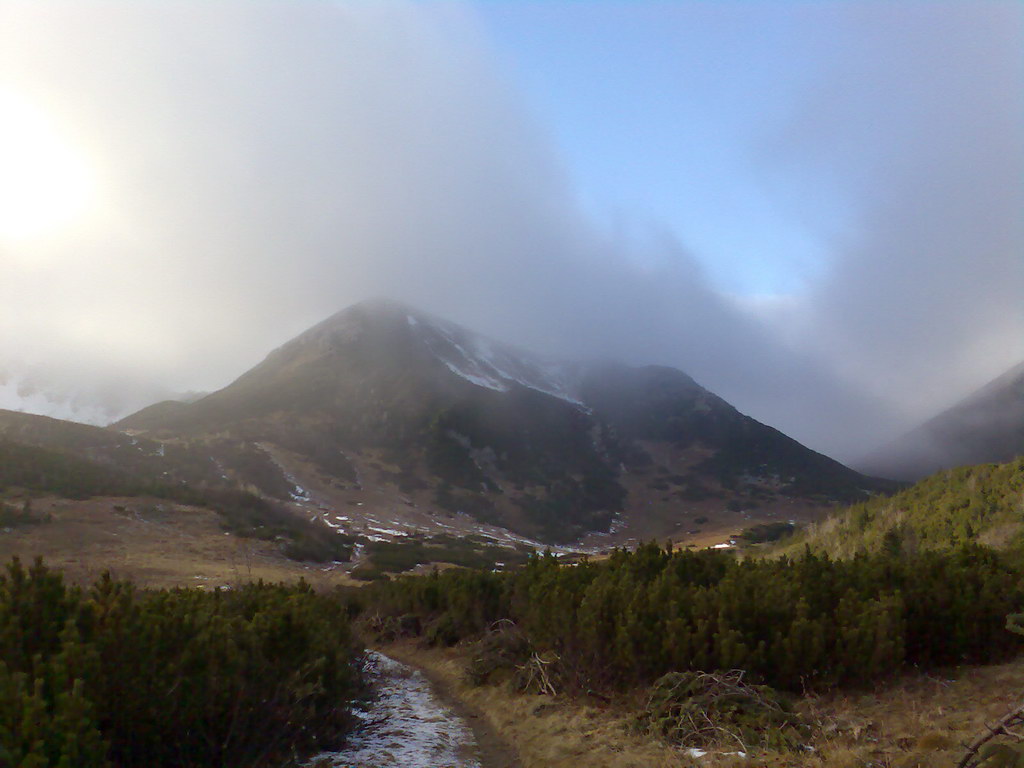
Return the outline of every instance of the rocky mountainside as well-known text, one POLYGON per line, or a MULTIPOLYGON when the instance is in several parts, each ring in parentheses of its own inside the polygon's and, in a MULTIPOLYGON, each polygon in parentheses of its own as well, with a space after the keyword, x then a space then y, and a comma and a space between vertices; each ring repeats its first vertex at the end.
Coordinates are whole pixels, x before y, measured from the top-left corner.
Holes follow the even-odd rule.
POLYGON ((859 464, 866 470, 883 476, 904 479, 918 479, 940 470, 958 466, 1009 461, 1024 453, 1024 361, 952 407, 888 445, 872 454, 859 464))
POLYGON ((791 517, 797 511, 857 499, 892 486, 859 474, 744 415, 676 369, 548 361, 395 302, 378 299, 347 308, 270 353, 264 361, 225 388, 190 404, 171 402, 155 404, 117 423, 116 428, 160 441, 231 441, 263 451, 319 498, 319 508, 360 507, 372 502, 384 523, 393 518, 396 508, 415 509, 424 520, 466 516, 548 542, 566 541, 631 520, 655 520, 659 525, 636 530, 661 535, 691 524, 709 510, 760 510, 762 515, 791 517))

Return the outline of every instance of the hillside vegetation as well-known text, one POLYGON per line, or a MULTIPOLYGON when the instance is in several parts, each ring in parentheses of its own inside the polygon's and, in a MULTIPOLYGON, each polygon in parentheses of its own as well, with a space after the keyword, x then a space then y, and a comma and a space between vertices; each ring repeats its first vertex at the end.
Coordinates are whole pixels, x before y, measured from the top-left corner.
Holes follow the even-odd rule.
POLYGON ((924 550, 946 550, 970 543, 978 543, 1024 553, 1024 457, 1004 464, 987 464, 942 471, 891 497, 877 498, 851 506, 820 523, 812 525, 781 546, 781 552, 798 552, 806 545, 815 551, 837 557, 850 557, 858 553, 879 551, 884 548, 898 548, 905 551, 924 550))
POLYGON ((755 680, 793 691, 831 684, 859 684, 891 676, 900 669, 994 660, 1019 648, 1019 640, 1004 629, 1007 614, 1020 610, 1024 594, 1019 571, 990 549, 971 545, 951 552, 896 553, 888 551, 843 561, 807 552, 796 560, 738 560, 729 553, 672 551, 648 543, 632 553, 618 549, 608 560, 564 568, 551 556, 534 557, 523 570, 507 574, 450 570, 425 577, 404 577, 371 587, 364 597, 379 626, 388 627, 387 617, 414 616, 428 641, 444 645, 483 635, 496 621, 515 625, 519 641, 504 649, 508 669, 524 664, 533 654, 548 655, 547 675, 561 687, 578 690, 617 690, 652 684, 666 673, 743 669, 755 680))
MULTIPOLYGON (((465 654, 468 677, 479 685, 507 681, 514 690, 566 694, 575 701, 604 700, 632 713, 638 728, 685 746, 797 749, 812 739, 813 723, 799 720, 777 691, 806 695, 896 682, 901 676, 1010 659, 1020 652, 1020 638, 1006 631, 1007 618, 1024 609, 1024 570, 1020 554, 1024 493, 1024 461, 946 471, 892 497, 856 505, 774 550, 775 557, 739 557, 729 551, 677 551, 649 543, 632 552, 616 549, 608 559, 566 567, 550 556, 533 557, 524 569, 510 573, 451 571, 375 584, 362 594, 367 624, 386 640, 414 636, 434 646, 470 645, 465 654)), ((747 537, 754 553, 777 532, 771 526, 754 526, 747 537)))
POLYGON ((358 655, 342 604, 300 585, 288 587, 253 584, 228 592, 191 589, 139 592, 131 584, 104 577, 86 591, 67 587, 59 574, 38 563, 27 569, 15 558, 0 578, 0 766, 31 768, 109 768, 113 766, 155 768, 268 767, 339 744, 349 726, 349 703, 359 690, 358 655))
POLYGON ((169 480, 153 473, 134 474, 112 463, 87 458, 72 452, 31 445, 0 438, 0 497, 13 491, 55 495, 71 499, 85 499, 99 496, 122 497, 152 497, 211 509, 219 515, 225 530, 239 536, 282 542, 282 553, 295 559, 320 561, 343 560, 350 556, 352 540, 293 514, 276 501, 224 483, 219 486, 191 485, 180 479, 169 480))
MULTIPOLYGON (((995 550, 973 544, 948 551, 900 552, 893 548, 840 561, 808 551, 798 558, 742 559, 725 551, 674 551, 647 543, 634 552, 616 550, 607 560, 566 567, 550 556, 534 556, 523 569, 509 573, 455 570, 376 583, 360 592, 364 626, 386 644, 407 638, 422 646, 452 647, 464 663, 464 678, 481 689, 546 696, 501 705, 542 729, 546 708, 594 706, 620 713, 632 732, 679 747, 755 755, 756 765, 806 765, 807 745, 815 743, 814 765, 933 766, 932 755, 956 746, 944 737, 899 742, 898 752, 916 744, 917 762, 862 761, 864 728, 840 739, 809 702, 841 692, 853 696, 924 673, 947 679, 950 668, 1010 659, 1020 652, 1020 638, 1006 631, 1007 616, 1024 608, 1024 573, 995 550)), ((557 731, 542 740, 554 747, 568 726, 556 717, 557 731)), ((493 701, 497 693, 461 694, 467 700, 493 701)), ((626 761, 620 765, 677 763, 626 761)))

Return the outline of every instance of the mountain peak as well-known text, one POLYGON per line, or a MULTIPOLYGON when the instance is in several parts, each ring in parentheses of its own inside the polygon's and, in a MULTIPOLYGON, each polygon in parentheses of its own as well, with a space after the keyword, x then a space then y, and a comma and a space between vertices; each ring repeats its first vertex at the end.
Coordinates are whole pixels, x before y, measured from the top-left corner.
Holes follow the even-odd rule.
POLYGON ((676 530, 683 507, 691 515, 768 505, 792 517, 795 504, 815 506, 840 498, 859 498, 872 482, 745 416, 676 369, 552 361, 479 334, 464 327, 393 300, 377 298, 343 309, 281 347, 229 386, 193 404, 148 411, 121 421, 119 426, 197 440, 213 440, 228 435, 251 442, 292 465, 301 483, 348 507, 390 487, 387 505, 374 514, 393 514, 394 506, 434 510, 425 522, 445 530, 450 523, 434 523, 437 514, 461 513, 553 542, 608 528, 617 512, 630 507, 640 521, 637 532, 676 530))
POLYGON ((342 309, 324 320, 319 325, 313 327, 342 325, 355 322, 387 323, 391 322, 402 321, 409 317, 430 322, 446 322, 415 306, 392 298, 380 296, 366 299, 342 309))
POLYGON ((267 358, 269 363, 311 354, 351 354, 356 347, 361 349, 388 350, 401 357, 406 365, 418 361, 441 366, 448 374, 482 388, 502 392, 520 386, 553 396, 576 405, 581 405, 570 380, 571 365, 550 361, 474 332, 462 326, 406 304, 389 298, 373 298, 358 303, 336 313, 285 345, 267 358))
POLYGON ((387 343, 394 345, 416 340, 416 332, 410 333, 410 329, 431 328, 447 334, 468 338, 477 335, 461 326, 406 303, 386 297, 374 297, 349 306, 328 317, 283 346, 285 347, 320 342, 345 343, 367 335, 367 341, 378 344, 387 343))
POLYGON ((357 315, 376 318, 392 318, 410 314, 414 315, 425 314, 420 310, 407 303, 385 296, 376 296, 358 302, 335 313, 331 318, 339 318, 357 315))

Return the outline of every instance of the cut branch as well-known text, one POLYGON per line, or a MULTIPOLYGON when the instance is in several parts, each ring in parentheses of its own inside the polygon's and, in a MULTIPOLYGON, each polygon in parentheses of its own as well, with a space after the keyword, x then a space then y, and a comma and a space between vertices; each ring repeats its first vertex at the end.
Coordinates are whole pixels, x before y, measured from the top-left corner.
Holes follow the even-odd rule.
POLYGON ((1009 729, 1013 726, 1024 724, 1024 704, 1021 704, 1001 719, 998 723, 993 726, 986 725, 984 732, 980 734, 968 745, 964 754, 955 768, 973 768, 979 764, 978 753, 987 743, 998 736, 1005 735, 1020 741, 1022 736, 1009 729))

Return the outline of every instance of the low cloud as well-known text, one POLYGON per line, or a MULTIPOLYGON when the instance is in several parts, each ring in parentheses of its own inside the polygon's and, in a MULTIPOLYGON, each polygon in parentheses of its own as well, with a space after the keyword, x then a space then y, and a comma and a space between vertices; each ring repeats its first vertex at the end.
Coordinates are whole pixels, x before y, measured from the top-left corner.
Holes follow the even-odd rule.
POLYGON ((898 405, 904 417, 923 419, 1024 358, 1024 71, 1020 66, 1020 41, 1024 32, 1024 12, 1019 4, 877 4, 849 9, 846 27, 857 44, 846 51, 770 149, 778 173, 818 179, 820 193, 842 199, 846 219, 831 231, 819 230, 832 247, 834 261, 795 312, 797 342, 832 361, 839 373, 859 388, 898 405))
POLYGON ((873 17, 848 20, 857 45, 777 137, 765 173, 786 177, 788 167, 824 175, 849 202, 850 226, 835 239, 835 259, 818 285, 770 310, 715 293, 694 257, 672 232, 618 240, 584 216, 539 116, 531 115, 496 64, 471 8, 431 4, 14 4, 0 12, 0 79, 35 100, 69 130, 97 170, 102 195, 94 214, 53 239, 1 246, 0 349, 12 373, 36 366, 46 380, 99 390, 130 379, 131 407, 158 391, 219 388, 304 328, 350 303, 381 294, 404 300, 494 336, 553 355, 676 365, 753 416, 835 456, 853 457, 919 416, 924 402, 938 406, 1024 354, 1012 331, 1021 329, 1020 274, 1010 254, 1021 253, 1019 111, 1020 82, 1007 82, 1011 11, 944 21, 938 43, 908 15, 890 32, 870 31, 873 17), (858 70, 867 55, 881 57, 875 69, 858 70), (999 34, 972 47, 971 35, 999 34), (955 69, 963 82, 942 79, 955 69), (886 121, 895 108, 898 131, 886 121))

